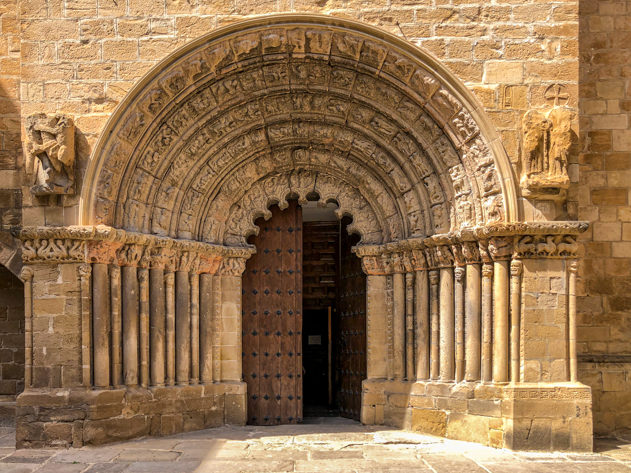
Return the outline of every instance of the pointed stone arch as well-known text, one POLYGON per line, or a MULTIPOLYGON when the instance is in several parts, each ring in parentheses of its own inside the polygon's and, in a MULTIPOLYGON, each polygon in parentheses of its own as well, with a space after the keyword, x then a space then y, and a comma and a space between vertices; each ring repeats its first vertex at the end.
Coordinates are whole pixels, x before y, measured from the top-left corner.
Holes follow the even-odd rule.
POLYGON ((408 43, 372 27, 355 22, 316 15, 278 15, 247 21, 215 31, 176 51, 154 68, 126 97, 108 123, 94 151, 87 173, 81 200, 81 224, 104 224, 139 232, 217 243, 243 245, 248 234, 256 231, 253 218, 267 213, 266 205, 295 193, 290 181, 300 176, 313 180, 313 191, 317 192, 318 180, 326 177, 330 187, 339 189, 327 199, 365 203, 342 211, 353 215, 363 243, 383 243, 518 219, 516 190, 509 160, 474 96, 430 55, 408 43), (276 182, 273 196, 266 194, 265 183, 276 182))

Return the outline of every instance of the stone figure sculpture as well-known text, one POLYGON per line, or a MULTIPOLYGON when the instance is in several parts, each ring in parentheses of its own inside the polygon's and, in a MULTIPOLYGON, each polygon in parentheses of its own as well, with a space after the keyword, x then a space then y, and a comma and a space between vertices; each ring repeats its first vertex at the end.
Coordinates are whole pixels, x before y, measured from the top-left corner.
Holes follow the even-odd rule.
POLYGON ((546 113, 536 110, 532 110, 526 113, 522 121, 522 170, 521 185, 525 195, 535 197, 562 197, 569 184, 567 169, 568 155, 571 144, 571 112, 567 109, 560 107, 555 107, 546 113))
POLYGON ((74 164, 75 160, 74 137, 74 123, 70 117, 63 115, 48 115, 43 113, 28 116, 26 127, 28 139, 27 146, 27 169, 33 173, 34 181, 31 192, 36 195, 63 194, 74 194, 74 164))

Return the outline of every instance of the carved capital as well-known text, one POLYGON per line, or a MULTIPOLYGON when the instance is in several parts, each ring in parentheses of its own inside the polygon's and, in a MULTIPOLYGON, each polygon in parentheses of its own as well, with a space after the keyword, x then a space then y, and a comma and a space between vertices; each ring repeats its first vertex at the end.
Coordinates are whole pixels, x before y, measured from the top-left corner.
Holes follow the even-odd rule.
POLYGON ((118 250, 116 254, 119 267, 120 266, 133 266, 138 267, 142 257, 145 252, 146 248, 140 244, 132 243, 130 244, 125 244, 120 248, 118 250))
POLYGON ((512 238, 508 237, 493 237, 488 240, 487 250, 489 254, 494 261, 497 261, 510 259, 513 251, 512 238))
POLYGON ((79 265, 78 269, 79 275, 82 280, 89 278, 91 274, 92 270, 92 268, 91 264, 85 263, 80 265, 79 265))
POLYGON ((222 262, 217 272, 218 276, 227 276, 240 277, 245 270, 246 264, 246 259, 238 257, 226 257, 222 262))
POLYGON ((34 273, 33 269, 28 266, 23 266, 20 273, 20 279, 25 283, 27 283, 31 281, 33 277, 34 273))
POLYGON ((429 280, 431 285, 434 286, 438 285, 439 279, 439 272, 436 270, 432 270, 430 271, 429 272, 429 280))
POLYGON ((517 277, 521 275, 522 273, 523 267, 523 263, 519 260, 514 260, 516 259, 512 260, 510 266, 511 276, 513 277, 517 277))
POLYGON ((479 246, 477 242, 466 241, 462 245, 462 254, 466 264, 471 264, 480 263, 481 261, 479 246))
POLYGON ((101 263, 108 264, 117 260, 117 253, 123 244, 121 242, 104 240, 89 240, 86 242, 87 252, 87 261, 94 263, 101 263))
POLYGON ((454 275, 456 282, 461 283, 463 282, 466 271, 464 267, 458 266, 454 268, 454 275))
POLYGON ((494 270, 493 265, 494 264, 485 262, 482 266, 482 277, 485 278, 492 278, 493 276, 494 270))
POLYGON ((571 260, 568 265, 568 269, 570 273, 577 274, 579 269, 579 261, 577 260, 571 260))

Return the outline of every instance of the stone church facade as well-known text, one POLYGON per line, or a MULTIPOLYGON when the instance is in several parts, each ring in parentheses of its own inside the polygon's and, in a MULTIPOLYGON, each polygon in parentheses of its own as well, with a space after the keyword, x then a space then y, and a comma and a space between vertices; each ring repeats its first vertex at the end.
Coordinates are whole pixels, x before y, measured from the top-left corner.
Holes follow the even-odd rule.
POLYGON ((301 344, 306 263, 298 256, 308 239, 300 217, 309 207, 332 208, 349 235, 358 235, 334 276, 354 280, 346 314, 362 315, 359 346, 333 356, 361 358, 363 365, 340 370, 342 383, 354 376, 360 384, 341 393, 357 396, 355 414, 364 424, 382 424, 513 449, 590 451, 594 434, 611 434, 631 427, 630 326, 631 235, 629 98, 631 9, 630 1, 480 2, 473 0, 188 1, 166 0, 12 0, 0 6, 0 394, 17 395, 17 446, 77 446, 233 424, 298 422, 302 415, 301 344), (270 272, 264 236, 280 215, 294 215, 286 236, 269 248, 294 258, 270 272), (274 336, 264 297, 271 289, 278 312, 278 353, 262 352, 263 337, 274 336), (268 357, 277 357, 278 385, 267 384, 268 357), (362 270, 351 271, 353 257, 362 270))

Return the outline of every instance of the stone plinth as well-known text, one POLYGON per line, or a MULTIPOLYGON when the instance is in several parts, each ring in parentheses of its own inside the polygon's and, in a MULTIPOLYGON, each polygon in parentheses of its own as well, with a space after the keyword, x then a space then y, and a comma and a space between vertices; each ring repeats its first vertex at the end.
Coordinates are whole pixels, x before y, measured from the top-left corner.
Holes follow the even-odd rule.
POLYGON ((485 445, 516 450, 569 451, 592 451, 591 388, 577 383, 503 385, 466 382, 456 384, 430 381, 416 382, 376 380, 365 380, 363 385, 361 422, 365 424, 387 425, 459 440, 474 441, 485 445))
POLYGON ((87 389, 81 388, 59 389, 29 389, 17 398, 17 422, 16 442, 17 448, 34 447, 79 447, 83 445, 95 445, 124 440, 148 435, 159 436, 219 426, 226 424, 245 425, 246 384, 239 382, 188 386, 115 389, 87 389))

